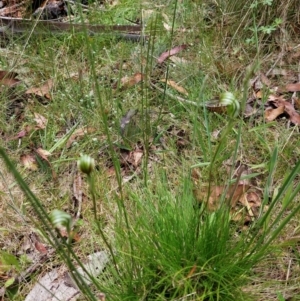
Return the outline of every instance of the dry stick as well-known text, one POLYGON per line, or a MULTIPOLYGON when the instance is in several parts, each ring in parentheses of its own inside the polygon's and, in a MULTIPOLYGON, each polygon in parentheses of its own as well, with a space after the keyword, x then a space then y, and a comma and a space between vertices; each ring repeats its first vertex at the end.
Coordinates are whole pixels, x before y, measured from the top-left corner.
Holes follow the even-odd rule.
POLYGON ((148 35, 141 34, 142 26, 136 25, 110 25, 112 26, 104 25, 76 24, 71 23, 67 22, 60 22, 49 20, 38 20, 34 21, 27 19, 22 19, 2 17, 0 15, 0 33, 6 34, 25 33, 29 32, 29 35, 26 41, 21 54, 23 54, 26 47, 31 36, 43 33, 47 33, 47 29, 51 34, 55 34, 84 32, 86 31, 89 36, 93 36, 100 33, 114 34, 118 38, 134 42, 144 41, 148 39, 148 35))
POLYGON ((77 202, 76 206, 77 208, 77 212, 75 218, 73 222, 73 225, 79 220, 81 213, 82 204, 83 192, 81 188, 82 186, 82 180, 81 175, 77 173, 74 178, 73 183, 73 196, 77 202))
POLYGON ((286 276, 286 286, 289 279, 291 270, 292 259, 290 259, 289 262, 287 271, 286 276))
POLYGON ((173 99, 178 101, 182 103, 186 103, 191 104, 195 106, 205 106, 205 104, 199 103, 183 98, 179 96, 172 95, 172 94, 159 87, 150 81, 150 86, 162 93, 168 96, 173 99))

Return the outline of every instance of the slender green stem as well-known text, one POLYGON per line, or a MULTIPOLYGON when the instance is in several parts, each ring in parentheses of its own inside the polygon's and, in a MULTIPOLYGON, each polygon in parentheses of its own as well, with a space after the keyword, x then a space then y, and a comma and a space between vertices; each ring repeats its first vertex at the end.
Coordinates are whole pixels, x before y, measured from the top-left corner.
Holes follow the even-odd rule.
POLYGON ((93 174, 92 173, 87 176, 90 192, 92 197, 93 207, 94 219, 96 223, 98 231, 99 231, 100 235, 104 242, 107 247, 108 248, 112 258, 116 271, 119 273, 115 256, 113 249, 111 245, 108 241, 101 227, 97 214, 97 208, 95 192, 95 186, 93 174))

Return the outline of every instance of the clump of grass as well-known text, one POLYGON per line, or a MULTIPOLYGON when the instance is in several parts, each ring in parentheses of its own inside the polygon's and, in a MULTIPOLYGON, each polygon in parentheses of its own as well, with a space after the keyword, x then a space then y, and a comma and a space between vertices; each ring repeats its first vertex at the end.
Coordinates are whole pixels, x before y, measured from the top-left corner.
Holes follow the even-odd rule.
MULTIPOLYGON (((300 189, 299 183, 291 193, 290 188, 300 169, 300 161, 285 180, 280 190, 269 206, 266 212, 253 225, 249 230, 239 233, 238 228, 231 223, 229 207, 224 204, 215 212, 211 213, 205 212, 193 197, 190 178, 182 176, 182 183, 176 191, 168 189, 169 183, 163 172, 157 170, 156 177, 146 186, 142 183, 132 192, 127 192, 127 198, 116 197, 115 201, 119 204, 119 212, 115 218, 115 243, 111 244, 104 238, 111 251, 115 248, 116 254, 112 253, 114 265, 108 268, 105 277, 101 277, 100 282, 94 282, 98 288, 113 300, 178 300, 191 296, 200 300, 234 300, 238 295, 238 300, 247 300, 240 288, 248 282, 253 267, 269 254, 271 245, 289 221, 299 211, 300 206, 290 207, 291 203, 300 189), (274 220, 269 221, 276 209, 284 196, 284 204, 274 220), (291 208, 287 214, 287 207, 291 208), (288 190, 289 194, 285 195, 288 190)), ((15 169, 2 149, 0 153, 14 174, 18 182, 46 227, 50 230, 49 219, 40 202, 32 193, 15 169)), ((269 167, 270 176, 265 189, 265 194, 267 199, 278 153, 274 152, 269 167)), ((70 257, 75 255, 69 245, 67 254, 60 246, 60 253, 72 268, 70 257)), ((94 300, 92 294, 84 285, 80 276, 78 282, 90 300, 94 300)), ((92 195, 94 200, 95 187, 91 184, 93 175, 89 175, 92 195)), ((56 246, 61 245, 52 234, 51 240, 56 246)), ((94 202, 95 221, 97 224, 96 207, 94 202)), ((102 231, 101 236, 105 237, 102 231)))
POLYGON ((215 213, 201 215, 199 224, 199 205, 195 203, 188 180, 183 184, 182 191, 176 195, 167 189, 168 182, 162 173, 155 186, 155 194, 152 187, 142 187, 139 193, 130 195, 130 200, 133 213, 128 231, 124 231, 124 226, 119 222, 116 230, 119 253, 121 279, 117 280, 116 286, 109 290, 109 294, 116 300, 124 299, 139 300, 143 299, 150 300, 175 300, 191 296, 200 300, 233 300, 235 295, 240 294, 239 287, 246 280, 243 276, 253 263, 249 260, 242 258, 243 247, 233 235, 235 230, 230 225, 229 211, 225 208, 215 213), (132 251, 129 247, 129 241, 134 246, 132 251))

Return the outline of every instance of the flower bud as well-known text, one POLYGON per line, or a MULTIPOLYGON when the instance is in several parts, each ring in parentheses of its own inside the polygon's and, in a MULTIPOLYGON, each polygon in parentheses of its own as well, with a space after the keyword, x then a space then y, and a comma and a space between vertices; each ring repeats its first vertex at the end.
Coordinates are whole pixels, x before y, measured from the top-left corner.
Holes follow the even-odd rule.
POLYGON ((95 162, 94 159, 87 155, 81 155, 80 159, 77 161, 77 165, 81 172, 82 172, 88 175, 93 171, 95 166, 95 162))
POLYGON ((228 114, 232 117, 237 117, 240 111, 240 105, 233 93, 229 92, 225 92, 220 95, 220 104, 227 106, 227 110, 228 114))

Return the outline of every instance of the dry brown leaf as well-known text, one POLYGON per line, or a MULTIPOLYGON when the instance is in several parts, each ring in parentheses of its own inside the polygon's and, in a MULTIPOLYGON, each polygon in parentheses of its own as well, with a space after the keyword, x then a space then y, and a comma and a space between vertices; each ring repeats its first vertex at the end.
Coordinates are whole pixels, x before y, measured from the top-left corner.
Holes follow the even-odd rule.
POLYGON ((47 125, 48 120, 42 115, 38 113, 34 112, 34 119, 37 124, 35 128, 38 129, 45 129, 47 125))
POLYGON ((296 125, 300 125, 300 116, 295 110, 295 109, 291 103, 287 102, 285 102, 285 112, 289 115, 290 119, 291 122, 296 125))
POLYGON ((257 208, 261 206, 261 195, 256 191, 249 191, 247 194, 247 201, 251 208, 257 208))
POLYGON ((56 179, 57 177, 55 170, 53 169, 51 164, 49 160, 48 159, 49 156, 52 155, 51 153, 46 150, 45 150, 41 148, 37 148, 36 150, 35 148, 35 151, 37 154, 39 156, 48 163, 49 166, 51 170, 53 179, 56 179))
POLYGON ((52 79, 50 79, 46 81, 42 86, 38 87, 29 88, 25 93, 26 94, 33 94, 40 97, 44 97, 50 100, 51 99, 50 92, 52 89, 54 85, 54 83, 52 79))
POLYGON ((5 86, 12 87, 17 85, 21 83, 22 82, 18 79, 15 78, 18 76, 18 73, 6 71, 2 70, 1 72, 0 70, 0 84, 5 86))
MULTIPOLYGON (((132 171, 137 169, 141 163, 143 155, 143 148, 140 147, 142 146, 136 145, 136 147, 134 150, 130 151, 126 149, 120 149, 120 155, 119 160, 120 158, 120 164, 122 168, 122 173, 123 171, 126 176, 128 172, 132 175, 132 171)), ((114 175, 114 170, 109 168, 108 173, 110 175, 114 175)))
POLYGON ((239 201, 239 205, 243 206, 242 211, 237 208, 235 208, 231 209, 232 220, 240 222, 242 221, 244 225, 249 222, 252 222, 259 214, 261 203, 262 198, 261 194, 257 189, 253 189, 253 191, 249 191, 242 196, 239 201))
POLYGON ((15 139, 19 139, 22 138, 27 135, 28 132, 25 130, 21 130, 15 137, 15 139))
POLYGON ((280 106, 274 109, 272 108, 267 108, 264 113, 265 119, 268 122, 270 122, 276 119, 277 117, 285 112, 285 108, 284 106, 280 106))
POLYGON ((264 98, 263 97, 263 93, 262 90, 260 90, 255 93, 255 98, 260 99, 264 98))
POLYGON ((190 62, 186 60, 186 59, 178 57, 174 55, 175 56, 171 56, 169 59, 175 64, 186 64, 190 62))
POLYGON ((51 153, 48 151, 41 148, 37 148, 36 150, 35 148, 35 152, 43 159, 49 163, 48 157, 51 156, 51 153))
POLYGON ((141 150, 135 150, 130 153, 129 158, 130 164, 131 162, 134 167, 140 166, 139 165, 141 162, 143 155, 143 151, 141 150))
POLYGON ((251 85, 254 91, 256 92, 265 88, 266 87, 270 87, 272 83, 271 82, 268 78, 264 73, 259 73, 255 78, 250 80, 251 85))
POLYGON ((137 73, 130 77, 126 77, 128 76, 122 78, 121 81, 121 85, 123 90, 124 89, 129 88, 135 85, 141 81, 143 80, 143 76, 145 76, 141 73, 137 73))
POLYGON ((36 250, 41 253, 43 254, 47 254, 47 250, 45 246, 40 242, 36 241, 34 244, 36 250))
POLYGON ((210 191, 208 191, 208 188, 200 190, 201 189, 194 189, 194 194, 196 199, 200 202, 206 201, 207 200, 207 196, 209 195, 208 200, 207 207, 209 211, 213 211, 219 208, 220 204, 220 200, 222 196, 225 192, 226 190, 226 199, 230 199, 230 205, 231 207, 235 207, 237 203, 246 192, 250 189, 250 185, 232 185, 227 188, 226 186, 214 186, 210 187, 210 191))
POLYGON ((300 98, 296 98, 295 96, 294 101, 294 103, 295 109, 300 110, 300 98))
POLYGON ((263 87, 263 84, 259 78, 260 77, 256 77, 256 78, 251 80, 251 85, 253 89, 255 92, 260 90, 263 89, 264 85, 263 87))
MULTIPOLYGON (((40 277, 31 290, 23 300, 28 301, 46 301, 69 300, 80 300, 80 295, 79 290, 72 279, 72 272, 68 272, 67 266, 60 265, 60 266, 51 268, 51 271, 40 277)), ((104 250, 96 253, 85 256, 83 254, 83 258, 86 263, 79 267, 75 267, 77 273, 81 275, 87 285, 91 285, 91 277, 97 278, 110 261, 108 254, 104 250)), ((42 266, 45 261, 48 261, 53 258, 48 256, 43 256, 47 258, 43 260, 39 260, 38 265, 34 263, 38 267, 42 266)), ((27 274, 26 275, 27 277, 31 276, 32 272, 27 274)), ((101 297, 103 301, 106 300, 102 298, 100 293, 96 294, 101 297)), ((33 272, 40 272, 40 270, 34 270, 33 272)))
POLYGON ((91 127, 83 127, 85 128, 80 128, 74 131, 74 132, 69 138, 66 144, 66 147, 69 148, 76 139, 79 138, 83 137, 88 134, 92 133, 96 131, 96 129, 91 127))
POLYGON ((289 116, 291 122, 296 125, 300 125, 300 116, 296 111, 292 104, 289 102, 283 99, 284 98, 277 97, 273 102, 277 107, 282 106, 284 106, 284 109, 285 111, 289 116))
POLYGON ((285 86, 285 90, 289 92, 296 92, 300 91, 300 82, 292 84, 288 84, 285 86))
POLYGON ((260 75, 260 79, 263 84, 268 87, 269 87, 271 86, 271 82, 267 77, 265 74, 261 73, 260 75))
POLYGON ((20 158, 21 162, 25 168, 30 170, 32 171, 36 171, 38 168, 37 163, 35 157, 31 154, 22 154, 20 158))
POLYGON ((208 193, 208 189, 194 189, 194 194, 196 199, 200 202, 206 202, 208 199, 207 205, 207 209, 211 212, 216 210, 220 208, 221 203, 220 202, 224 193, 226 192, 226 196, 225 199, 231 203, 227 203, 230 207, 231 218, 233 221, 240 222, 244 225, 248 223, 253 221, 259 214, 261 203, 261 192, 257 189, 249 185, 240 184, 238 185, 231 185, 228 189, 224 186, 212 186, 210 190, 210 194, 207 200, 208 193))
POLYGON ((184 45, 177 46, 168 51, 162 53, 157 60, 157 61, 159 64, 163 63, 166 59, 173 55, 174 55, 187 48, 187 45, 183 44, 184 45))
POLYGON ((170 80, 163 79, 159 81, 164 82, 165 82, 170 86, 180 93, 185 94, 183 95, 188 95, 188 93, 185 88, 182 87, 178 85, 175 81, 171 80, 170 80))
POLYGON ((16 135, 9 139, 9 140, 13 140, 20 139, 24 137, 29 133, 31 132, 32 128, 33 127, 26 125, 28 126, 24 126, 26 127, 18 133, 16 134, 18 135, 16 135))
POLYGON ((72 242, 79 242, 81 239, 81 237, 77 232, 71 231, 72 242))

